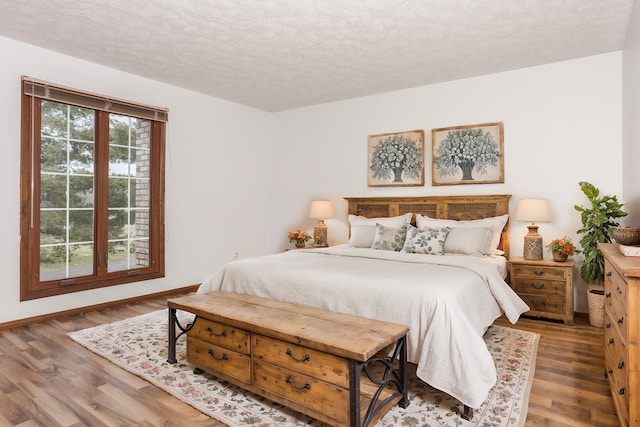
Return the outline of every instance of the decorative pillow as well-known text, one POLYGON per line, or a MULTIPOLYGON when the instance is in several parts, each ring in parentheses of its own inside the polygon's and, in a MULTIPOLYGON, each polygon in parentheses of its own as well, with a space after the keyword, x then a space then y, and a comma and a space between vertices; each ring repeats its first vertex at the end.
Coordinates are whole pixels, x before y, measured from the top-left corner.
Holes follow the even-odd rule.
POLYGON ((474 255, 484 255, 490 253, 490 249, 492 241, 493 233, 491 229, 487 227, 453 227, 447 236, 444 247, 444 252, 448 253, 474 255))
POLYGON ((373 243, 371 247, 372 249, 396 251, 402 250, 406 239, 408 225, 404 225, 399 228, 386 227, 380 224, 376 224, 376 235, 373 243))
POLYGON ((416 228, 410 225, 407 231, 407 237, 402 252, 427 254, 434 255, 444 255, 444 250, 445 242, 450 229, 449 227, 437 228, 423 227, 425 228, 416 228))
POLYGON ((429 227, 448 227, 452 228, 465 227, 486 227, 491 229, 492 233, 491 243, 486 253, 487 254, 493 254, 498 253, 497 248, 499 244, 502 231, 510 215, 506 214, 499 216, 475 220, 461 221, 441 219, 436 219, 418 214, 416 216, 416 223, 418 228, 429 227))
POLYGON ((350 238, 348 244, 349 247, 371 248, 376 235, 376 224, 380 224, 386 227, 399 228, 411 221, 412 216, 411 212, 400 216, 384 218, 367 218, 362 216, 350 215, 348 217, 350 225, 350 238))

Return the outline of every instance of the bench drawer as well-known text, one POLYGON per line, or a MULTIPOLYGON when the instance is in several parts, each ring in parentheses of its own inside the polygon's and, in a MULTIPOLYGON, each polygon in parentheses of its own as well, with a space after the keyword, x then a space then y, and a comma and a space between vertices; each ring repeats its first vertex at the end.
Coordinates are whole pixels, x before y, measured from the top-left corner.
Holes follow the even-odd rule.
POLYGON ((250 353, 249 348, 250 336, 249 332, 242 329, 234 328, 224 324, 197 317, 194 326, 188 333, 189 336, 235 351, 248 355, 250 353))
POLYGON ((253 384, 262 389, 267 390, 303 406, 317 411, 339 421, 341 425, 349 425, 349 395, 348 390, 303 374, 267 363, 254 361, 253 378, 253 384))
POLYGON ((302 346, 278 340, 257 334, 254 334, 252 343, 254 359, 269 362, 275 365, 286 367, 294 371, 308 375, 321 380, 347 388, 349 383, 348 373, 349 371, 348 361, 343 358, 325 353, 302 346))
POLYGON ((215 345, 187 335, 187 362, 202 365, 239 380, 245 383, 249 383, 251 378, 251 357, 215 345))

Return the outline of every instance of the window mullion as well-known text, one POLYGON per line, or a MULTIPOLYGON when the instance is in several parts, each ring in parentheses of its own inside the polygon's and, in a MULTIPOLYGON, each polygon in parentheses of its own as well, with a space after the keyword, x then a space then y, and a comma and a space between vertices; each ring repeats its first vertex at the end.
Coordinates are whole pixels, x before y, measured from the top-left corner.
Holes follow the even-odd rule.
POLYGON ((95 251, 96 273, 99 278, 107 276, 108 231, 108 175, 109 153, 109 113, 98 111, 96 112, 95 165, 95 231, 95 251))

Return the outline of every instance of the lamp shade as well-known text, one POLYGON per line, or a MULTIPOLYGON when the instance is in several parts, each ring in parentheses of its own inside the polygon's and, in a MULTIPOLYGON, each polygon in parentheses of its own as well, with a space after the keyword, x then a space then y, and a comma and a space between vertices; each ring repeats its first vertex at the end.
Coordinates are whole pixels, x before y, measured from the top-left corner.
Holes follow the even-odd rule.
POLYGON ((321 219, 332 218, 334 215, 334 211, 333 206, 331 201, 325 200, 318 200, 316 201, 312 201, 309 216, 310 218, 321 219))
POLYGON ((546 199, 521 199, 517 207, 515 215, 515 219, 519 221, 541 222, 550 221, 551 219, 548 204, 546 199))

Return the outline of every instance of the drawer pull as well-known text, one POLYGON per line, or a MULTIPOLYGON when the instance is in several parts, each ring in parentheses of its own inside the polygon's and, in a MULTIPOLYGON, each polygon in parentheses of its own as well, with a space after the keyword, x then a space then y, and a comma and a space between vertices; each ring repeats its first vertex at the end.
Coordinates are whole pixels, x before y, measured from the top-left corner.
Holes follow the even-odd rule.
POLYGON ((614 338, 613 337, 609 339, 609 344, 614 344, 614 338))
POLYGON ((618 392, 619 395, 624 395, 625 393, 625 388, 623 387, 619 389, 618 392))
POLYGON ((295 361, 300 362, 310 361, 310 357, 309 354, 303 354, 305 355, 301 358, 296 358, 293 354, 292 350, 289 348, 287 348, 286 353, 289 357, 295 361))
POLYGON ((622 317, 618 319, 617 322, 620 325, 622 325, 624 320, 624 317, 622 317))
POLYGON ((543 301, 537 302, 534 300, 532 300, 531 303, 537 307, 542 307, 546 306, 546 301, 543 301))
POLYGON ((606 323, 605 328, 607 328, 607 329, 611 327, 611 323, 607 322, 609 323, 606 323))
POLYGON ((533 273, 536 275, 540 276, 544 274, 544 271, 539 270, 535 270, 533 273))
POLYGON ((293 387, 298 390, 310 389, 311 387, 309 383, 310 382, 305 382, 303 386, 297 386, 293 381, 291 377, 292 376, 287 375, 286 379, 286 383, 290 384, 293 387))
POLYGON ((530 287, 533 287, 535 289, 543 289, 544 287, 544 283, 538 284, 532 282, 530 285, 530 287))
POLYGON ((622 369, 624 366, 624 360, 620 360, 618 364, 618 369, 622 369))
POLYGON ((227 336, 227 332, 226 329, 223 329, 221 333, 217 334, 219 333, 214 332, 210 326, 207 326, 206 330, 213 336, 220 336, 225 337, 227 336))
POLYGON ((610 298, 611 297, 611 293, 612 292, 608 291, 605 296, 606 298, 610 298))
POLYGON ((611 271, 607 271, 605 275, 607 276, 605 277, 610 277, 612 276, 612 272, 611 271))
POLYGON ((216 357, 215 352, 211 349, 209 349, 208 352, 211 358, 221 361, 222 360, 228 360, 228 358, 227 353, 222 353, 224 354, 220 357, 216 357))

